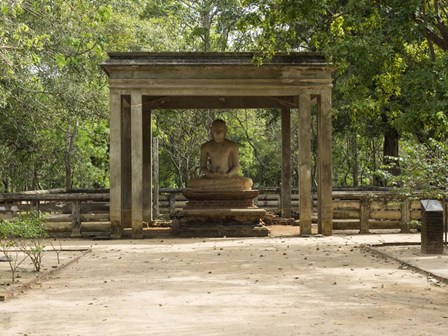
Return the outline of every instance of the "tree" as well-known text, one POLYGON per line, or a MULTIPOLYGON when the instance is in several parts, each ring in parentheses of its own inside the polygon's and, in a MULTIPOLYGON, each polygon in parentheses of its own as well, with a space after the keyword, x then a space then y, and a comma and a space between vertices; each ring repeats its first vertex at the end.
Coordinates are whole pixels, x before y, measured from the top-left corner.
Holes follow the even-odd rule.
MULTIPOLYGON (((241 25, 250 30, 267 57, 278 51, 307 50, 324 52, 336 66, 334 96, 335 135, 356 131, 361 136, 378 136, 377 132, 372 133, 369 129, 372 125, 383 134, 383 165, 390 166, 390 158, 398 157, 400 138, 403 134, 424 133, 420 138, 428 138, 429 133, 441 134, 446 118, 446 99, 442 96, 446 89, 446 62, 444 56, 440 56, 445 47, 447 5, 445 1, 373 1, 369 0, 355 1, 306 1, 273 0, 260 3, 255 1, 245 1, 248 9, 241 25), (437 119, 441 127, 431 127, 437 119), (415 125, 420 125, 419 130, 415 133, 415 125)), ((398 174, 400 169, 390 168, 389 173, 398 174)), ((379 173, 375 158, 372 168, 379 173)))
MULTIPOLYGON (((441 143, 447 140, 448 112, 447 0, 441 0, 266 0, 262 1, 248 0, 166 0, 98 1, 29 0, 25 1, 4 1, 0 5, 0 155, 3 163, 0 167, 0 191, 7 191, 59 187, 108 187, 108 105, 107 79, 97 65, 107 58, 107 51, 234 51, 259 50, 264 56, 253 61, 261 62, 278 51, 322 51, 335 66, 333 98, 334 148, 334 176, 337 183, 355 185, 384 182, 392 174, 407 174, 407 169, 396 166, 401 147, 416 142, 431 150, 433 141, 441 143)), ((161 176, 163 186, 183 186, 190 175, 196 174, 198 149, 190 145, 206 141, 208 125, 216 116, 224 116, 231 129, 233 139, 241 144, 244 174, 251 176, 258 185, 271 186, 279 183, 278 154, 275 145, 279 130, 278 111, 261 110, 216 111, 212 110, 186 110, 155 114, 154 134, 161 137, 161 176), (175 126, 181 115, 184 120, 181 132, 175 126)))
MULTIPOLYGON (((99 116, 104 116, 106 96, 104 79, 99 76, 97 65, 105 56, 95 30, 99 24, 108 18, 108 7, 89 8, 84 6, 86 2, 67 3, 63 1, 29 1, 25 2, 10 2, 2 7, 6 24, 13 21, 4 32, 4 41, 15 40, 25 45, 20 47, 20 52, 26 52, 29 57, 17 64, 23 58, 16 55, 10 56, 16 63, 11 63, 9 69, 9 77, 3 76, 2 88, 9 91, 0 113, 6 123, 2 123, 4 150, 9 157, 10 163, 2 178, 8 181, 8 190, 13 185, 18 189, 36 189, 44 186, 41 177, 51 167, 65 161, 66 171, 65 178, 67 187, 71 187, 72 164, 71 160, 74 152, 74 143, 79 121, 95 117, 95 111, 100 111, 99 116), (14 24, 22 29, 14 30, 14 24), (25 173, 19 178, 21 169, 25 173)), ((53 181, 45 181, 50 188, 54 183, 60 185, 59 172, 53 181)), ((9 60, 3 55, 3 60, 9 60)))
MULTIPOLYGON (((117 51, 126 50, 131 45, 148 45, 140 43, 136 31, 142 27, 147 28, 141 21, 133 20, 128 16, 114 12, 109 1, 92 2, 87 0, 65 1, 30 1, 8 2, 1 5, 3 18, 2 23, 0 58, 2 73, 0 89, 0 114, 2 121, 0 128, 0 151, 7 164, 0 168, 4 191, 59 187, 64 185, 68 188, 83 185, 98 185, 98 181, 84 180, 79 173, 88 171, 89 167, 95 167, 98 156, 105 158, 108 146, 101 146, 103 153, 81 155, 80 141, 79 134, 88 134, 99 123, 108 118, 108 103, 107 80, 98 66, 107 56, 105 51, 113 46, 117 51), (122 30, 116 30, 117 23, 121 25, 122 30)), ((132 7, 133 3, 119 1, 112 3, 122 10, 132 7)), ((102 179, 101 185, 106 186, 109 182, 102 179)))
POLYGON ((160 185, 163 187, 174 187, 182 188, 186 186, 186 183, 190 178, 199 175, 199 154, 200 146, 207 138, 207 124, 208 118, 207 114, 200 111, 189 110, 179 111, 166 110, 154 114, 155 124, 155 129, 154 136, 158 136, 162 150, 160 161, 166 164, 165 169, 159 169, 162 173, 160 185))
POLYGON ((176 1, 172 0, 167 1, 155 0, 147 3, 141 18, 156 20, 161 18, 176 21, 179 25, 179 29, 182 36, 186 39, 186 43, 182 46, 187 51, 225 51, 229 49, 237 50, 240 46, 240 39, 241 35, 237 30, 236 24, 242 13, 242 8, 238 0, 199 0, 195 1, 187 0, 176 1))

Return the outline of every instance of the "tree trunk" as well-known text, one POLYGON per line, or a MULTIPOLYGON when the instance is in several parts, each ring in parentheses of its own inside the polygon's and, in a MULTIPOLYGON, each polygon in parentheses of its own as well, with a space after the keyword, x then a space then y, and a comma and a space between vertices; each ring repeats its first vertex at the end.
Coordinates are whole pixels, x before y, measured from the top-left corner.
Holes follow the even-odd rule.
POLYGON ((4 191, 5 193, 9 193, 10 192, 9 187, 10 187, 9 182, 9 177, 7 176, 3 179, 4 191))
POLYGON ((34 164, 33 169, 33 176, 31 190, 37 190, 38 182, 38 169, 36 164, 34 164))
POLYGON ((65 185, 66 189, 71 189, 73 185, 72 176, 72 157, 74 150, 74 145, 77 132, 78 128, 78 121, 76 121, 72 131, 72 127, 69 123, 66 135, 66 139, 65 162, 65 185))
POLYGON ((354 188, 359 186, 359 181, 358 177, 359 171, 358 149, 358 134, 355 132, 352 139, 353 141, 352 147, 353 153, 353 184, 354 188))
POLYGON ((358 187, 359 185, 359 180, 358 176, 359 172, 358 148, 357 137, 357 133, 355 129, 350 136, 350 149, 353 154, 353 156, 351 160, 352 164, 351 166, 353 182, 353 187, 358 187))
MULTIPOLYGON (((372 167, 372 171, 375 172, 377 171, 377 152, 375 146, 375 140, 372 138, 370 142, 372 157, 371 156, 372 167)), ((372 183, 371 181, 372 186, 381 186, 382 184, 382 182, 380 178, 377 174, 373 174, 371 178, 372 183)))
POLYGON ((210 49, 210 40, 211 20, 211 15, 210 11, 207 11, 203 13, 203 26, 204 34, 203 39, 204 43, 204 47, 203 51, 207 53, 210 49))
POLYGON ((398 132, 395 127, 388 124, 386 128, 384 136, 383 153, 383 163, 387 166, 392 166, 386 170, 393 176, 397 176, 400 175, 400 170, 398 158, 399 154, 399 136, 398 132))

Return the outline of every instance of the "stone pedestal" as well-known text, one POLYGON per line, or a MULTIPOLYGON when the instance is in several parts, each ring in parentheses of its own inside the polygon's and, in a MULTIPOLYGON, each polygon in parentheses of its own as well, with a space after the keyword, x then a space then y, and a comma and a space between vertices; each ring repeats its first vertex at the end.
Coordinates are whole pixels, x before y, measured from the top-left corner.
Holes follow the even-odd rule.
POLYGON ((439 201, 435 200, 421 200, 422 208, 422 217, 421 240, 421 249, 422 253, 427 254, 443 254, 444 249, 443 242, 443 234, 444 230, 443 225, 443 209, 439 201))
POLYGON ((177 235, 187 237, 221 237, 225 236, 230 237, 260 237, 269 235, 269 230, 261 224, 261 218, 266 214, 265 210, 259 208, 254 205, 253 200, 258 194, 258 190, 204 190, 187 188, 182 194, 188 199, 186 207, 182 210, 182 216, 173 228, 177 235))

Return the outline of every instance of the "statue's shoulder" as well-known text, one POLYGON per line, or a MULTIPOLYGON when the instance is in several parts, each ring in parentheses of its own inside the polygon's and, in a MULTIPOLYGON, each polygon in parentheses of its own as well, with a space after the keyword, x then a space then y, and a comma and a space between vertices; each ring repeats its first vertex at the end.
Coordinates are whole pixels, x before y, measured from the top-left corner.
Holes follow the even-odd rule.
POLYGON ((213 140, 210 140, 206 142, 201 145, 201 148, 204 149, 205 149, 211 146, 213 142, 213 140))
POLYGON ((233 148, 239 148, 240 144, 239 146, 239 143, 226 139, 226 141, 225 139, 227 145, 233 148))

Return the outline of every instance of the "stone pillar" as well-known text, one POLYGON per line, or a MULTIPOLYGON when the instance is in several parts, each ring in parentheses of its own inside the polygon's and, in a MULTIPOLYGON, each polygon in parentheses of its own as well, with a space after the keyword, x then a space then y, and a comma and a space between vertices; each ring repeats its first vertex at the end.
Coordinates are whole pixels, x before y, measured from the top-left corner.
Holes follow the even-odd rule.
POLYGON ((288 218, 292 218, 291 199, 291 132, 291 125, 290 110, 287 108, 283 108, 281 112, 281 147, 281 189, 280 193, 281 205, 281 213, 282 217, 288 218))
POLYGON ((311 235, 312 213, 313 209, 312 198, 311 169, 311 104, 309 92, 305 91, 299 95, 299 122, 298 133, 299 167, 299 199, 300 229, 301 235, 311 235))
POLYGON ((122 166, 121 179, 122 215, 122 228, 132 228, 132 166, 131 147, 131 95, 122 95, 122 117, 121 140, 122 151, 121 152, 121 168, 122 166))
POLYGON ((152 152, 152 167, 153 189, 152 193, 153 197, 152 201, 153 205, 152 210, 153 208, 153 219, 157 218, 160 214, 159 195, 160 191, 159 184, 159 154, 158 138, 153 136, 152 142, 152 146, 151 150, 152 152))
POLYGON ((121 187, 122 182, 121 179, 121 174, 122 170, 121 163, 121 97, 119 91, 111 89, 110 92, 110 211, 111 233, 111 237, 116 239, 121 238, 122 228, 122 210, 121 187))
POLYGON ((142 124, 143 120, 142 103, 142 94, 138 91, 132 91, 131 96, 131 146, 132 168, 132 238, 143 238, 143 186, 144 182, 143 177, 143 164, 144 160, 143 149, 143 129, 142 124))
POLYGON ((319 233, 327 236, 332 235, 333 228, 332 199, 332 131, 331 108, 331 89, 323 90, 318 100, 318 151, 317 155, 318 181, 318 231, 319 233))
POLYGON ((152 142, 151 113, 151 109, 143 109, 142 131, 143 135, 143 167, 142 165, 143 173, 143 182, 142 186, 143 190, 143 221, 149 224, 152 220, 153 203, 152 186, 152 177, 153 179, 152 170, 152 142))

